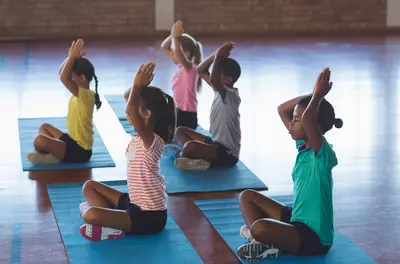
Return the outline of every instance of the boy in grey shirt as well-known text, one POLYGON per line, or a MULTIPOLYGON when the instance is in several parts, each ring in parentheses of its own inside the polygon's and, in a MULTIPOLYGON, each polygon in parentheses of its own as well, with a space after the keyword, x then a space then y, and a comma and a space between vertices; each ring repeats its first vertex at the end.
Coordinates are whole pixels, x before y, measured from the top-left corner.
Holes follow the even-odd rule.
POLYGON ((241 138, 240 117, 239 108, 241 101, 237 88, 232 87, 240 76, 241 72, 240 65, 234 60, 228 57, 235 44, 230 42, 223 45, 213 54, 201 63, 197 68, 199 75, 213 88, 215 93, 210 115, 210 130, 212 137, 208 137, 196 131, 186 127, 178 127, 175 134, 176 139, 183 147, 179 155, 175 160, 175 167, 187 170, 202 170, 218 166, 233 167, 238 162, 241 144, 241 138), (209 69, 212 63, 214 63, 211 75, 210 76, 209 69))

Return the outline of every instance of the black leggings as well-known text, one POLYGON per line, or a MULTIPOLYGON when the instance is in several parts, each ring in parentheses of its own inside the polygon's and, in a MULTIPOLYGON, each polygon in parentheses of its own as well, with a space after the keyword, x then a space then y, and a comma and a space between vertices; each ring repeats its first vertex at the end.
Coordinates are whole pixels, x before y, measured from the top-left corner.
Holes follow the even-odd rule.
POLYGON ((81 163, 88 162, 90 159, 92 155, 92 150, 87 150, 83 148, 74 140, 66 133, 63 133, 59 139, 59 140, 63 141, 66 145, 66 151, 64 156, 62 160, 63 162, 76 163, 81 163))
POLYGON ((164 228, 166 224, 167 220, 167 210, 159 211, 145 211, 141 210, 139 206, 131 202, 128 193, 123 193, 120 197, 118 204, 118 209, 127 211, 131 219, 131 229, 130 233, 135 234, 150 234, 157 233, 161 232, 164 228))
POLYGON ((190 128, 194 130, 196 129, 198 125, 197 112, 189 112, 178 109, 177 116, 177 126, 182 126, 190 128))

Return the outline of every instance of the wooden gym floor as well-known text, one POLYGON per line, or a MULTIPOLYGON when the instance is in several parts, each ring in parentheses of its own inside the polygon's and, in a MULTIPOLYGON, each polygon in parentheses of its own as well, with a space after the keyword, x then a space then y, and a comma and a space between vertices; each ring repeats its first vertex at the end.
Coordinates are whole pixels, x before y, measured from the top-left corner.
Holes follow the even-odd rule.
MULTIPOLYGON (((327 133, 327 139, 333 144, 338 156, 339 164, 334 170, 334 199, 336 227, 379 263, 398 263, 400 240, 400 232, 398 211, 400 198, 399 156, 400 152, 400 116, 398 103, 400 99, 400 38, 381 38, 343 39, 242 40, 231 39, 238 44, 232 54, 242 65, 242 76, 237 84, 242 98, 241 112, 242 136, 241 160, 270 187, 266 194, 291 194, 292 185, 290 173, 296 154, 293 142, 281 124, 276 111, 277 104, 292 97, 311 92, 318 72, 325 66, 331 67, 334 86, 327 99, 333 103, 338 117, 344 119, 344 128, 327 133)), ((58 43, 10 43, 0 44, 0 113, 1 119, 0 140, 0 263, 68 263, 68 259, 55 221, 46 187, 48 183, 80 182, 88 179, 103 180, 116 180, 125 179, 125 165, 124 150, 129 140, 105 99, 101 110, 95 114, 95 122, 106 145, 116 164, 115 168, 24 173, 21 166, 17 121, 18 117, 39 117, 62 116, 66 114, 69 93, 59 81, 57 71, 59 65, 67 54, 70 42, 58 43)), ((88 57, 94 62, 99 80, 99 91, 102 95, 121 93, 131 84, 135 72, 140 64, 149 60, 156 60, 157 66, 154 84, 169 92, 175 66, 162 55, 157 41, 116 43, 118 42, 86 42, 88 57)), ((169 208, 174 218, 205 263, 238 263, 235 256, 191 201, 198 199, 234 197, 236 192, 170 195, 169 208)), ((204 86, 199 99, 199 121, 202 126, 208 128, 208 118, 212 95, 211 88, 204 86)), ((222 40, 203 40, 205 57, 216 49, 222 40)))

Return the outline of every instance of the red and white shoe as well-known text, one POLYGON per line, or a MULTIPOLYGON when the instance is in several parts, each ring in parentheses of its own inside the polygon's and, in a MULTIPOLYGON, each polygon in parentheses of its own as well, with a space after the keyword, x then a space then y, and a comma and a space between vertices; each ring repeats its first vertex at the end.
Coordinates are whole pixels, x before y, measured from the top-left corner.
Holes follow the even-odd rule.
POLYGON ((93 242, 97 242, 102 240, 111 239, 119 239, 124 237, 125 236, 125 232, 121 230, 108 227, 106 227, 99 225, 85 224, 80 227, 80 232, 82 236, 89 240, 93 242))

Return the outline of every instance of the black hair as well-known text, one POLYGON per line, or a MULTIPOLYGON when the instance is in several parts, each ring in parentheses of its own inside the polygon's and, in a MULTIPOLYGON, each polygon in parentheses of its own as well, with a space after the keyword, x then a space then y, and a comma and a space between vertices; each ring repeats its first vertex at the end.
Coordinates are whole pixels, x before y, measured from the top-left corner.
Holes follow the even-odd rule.
POLYGON ((95 101, 96 109, 99 110, 102 104, 98 92, 98 80, 96 75, 95 74, 95 70, 93 65, 87 58, 81 57, 77 59, 76 59, 73 65, 72 70, 76 75, 84 75, 86 79, 90 82, 91 82, 93 78, 95 81, 95 101))
POLYGON ((175 100, 169 95, 163 92, 159 87, 149 86, 142 89, 140 93, 141 102, 145 110, 151 111, 151 116, 150 120, 153 130, 153 132, 160 136, 166 143, 171 143, 174 137, 176 126, 176 120, 177 122, 176 113, 175 100))
MULTIPOLYGON (((320 104, 318 111, 317 120, 317 121, 322 134, 324 134, 328 131, 332 129, 333 125, 337 128, 341 128, 343 126, 343 122, 342 119, 338 118, 335 117, 335 112, 333 106, 325 99, 324 98, 320 104)), ((312 98, 312 96, 311 95, 301 99, 298 104, 298 105, 306 107, 308 106, 312 98)))
MULTIPOLYGON (((186 33, 184 33, 180 38, 181 47, 184 52, 188 52, 190 53, 190 57, 189 59, 193 64, 198 65, 201 63, 203 57, 202 44, 194 39, 193 37, 186 33)), ((197 86, 197 90, 199 91, 202 83, 201 78, 199 78, 198 81, 197 86)))
POLYGON ((232 78, 232 86, 238 80, 241 74, 241 68, 238 62, 235 60, 231 58, 227 57, 222 60, 220 66, 221 64, 221 70, 224 75, 232 78))

